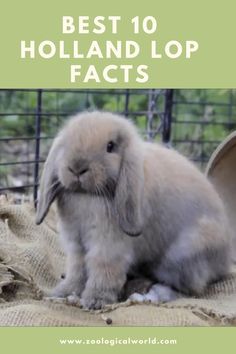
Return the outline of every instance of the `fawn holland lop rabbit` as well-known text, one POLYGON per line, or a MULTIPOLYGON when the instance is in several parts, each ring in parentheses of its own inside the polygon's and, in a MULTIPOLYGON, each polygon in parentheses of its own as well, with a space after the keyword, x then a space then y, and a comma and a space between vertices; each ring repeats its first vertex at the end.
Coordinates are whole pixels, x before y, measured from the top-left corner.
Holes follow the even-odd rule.
POLYGON ((146 274, 156 283, 146 295, 135 294, 130 297, 136 300, 166 301, 176 298, 181 294, 192 295, 202 293, 208 284, 227 274, 230 266, 230 238, 227 221, 222 203, 212 186, 194 165, 176 152, 156 144, 143 141, 130 121, 122 117, 108 113, 93 112, 80 114, 70 119, 55 139, 44 167, 41 184, 36 223, 40 224, 46 215, 52 202, 56 200, 59 217, 59 230, 67 256, 66 276, 53 291, 53 296, 64 297, 75 294, 81 298, 81 303, 85 308, 96 309, 117 301, 128 276, 135 274, 146 274))

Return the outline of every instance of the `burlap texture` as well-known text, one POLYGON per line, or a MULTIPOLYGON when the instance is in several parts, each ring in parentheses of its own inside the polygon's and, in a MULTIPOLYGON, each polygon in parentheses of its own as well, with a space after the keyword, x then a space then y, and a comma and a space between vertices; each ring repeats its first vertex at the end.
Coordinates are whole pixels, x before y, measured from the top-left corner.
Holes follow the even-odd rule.
POLYGON ((0 200, 0 326, 106 326, 106 317, 111 318, 113 325, 122 326, 200 326, 223 325, 236 325, 236 270, 226 279, 211 286, 203 298, 180 299, 170 303, 157 305, 145 304, 140 305, 127 302, 110 306, 103 311, 88 312, 80 308, 78 303, 73 305, 65 301, 43 299, 42 293, 54 287, 64 270, 65 257, 58 241, 58 237, 55 227, 55 216, 52 212, 43 225, 36 226, 34 220, 34 209, 31 204, 16 205, 0 200))

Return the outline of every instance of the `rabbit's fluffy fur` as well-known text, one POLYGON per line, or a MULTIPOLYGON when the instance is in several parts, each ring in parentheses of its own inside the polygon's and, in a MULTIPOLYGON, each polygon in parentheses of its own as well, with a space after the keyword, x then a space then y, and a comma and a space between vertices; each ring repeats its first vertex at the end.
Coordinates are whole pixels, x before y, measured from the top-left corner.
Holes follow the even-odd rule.
POLYGON ((60 234, 67 255, 66 276, 53 291, 53 296, 64 297, 74 294, 80 296, 83 307, 96 309, 117 301, 128 276, 135 274, 145 275, 159 283, 150 290, 156 300, 164 301, 172 299, 181 293, 187 295, 201 294, 208 284, 226 275, 230 266, 230 238, 227 220, 222 203, 216 192, 203 174, 191 163, 177 152, 157 144, 143 141, 130 121, 122 117, 108 113, 94 112, 80 114, 70 119, 55 139, 44 167, 42 176, 36 223, 40 224, 46 215, 51 203, 56 200, 58 209, 60 234))

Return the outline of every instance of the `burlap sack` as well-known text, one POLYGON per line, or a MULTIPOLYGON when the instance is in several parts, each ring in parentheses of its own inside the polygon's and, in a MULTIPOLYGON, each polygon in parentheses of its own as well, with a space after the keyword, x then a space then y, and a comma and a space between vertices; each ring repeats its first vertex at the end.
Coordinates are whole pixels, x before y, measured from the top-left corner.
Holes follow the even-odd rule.
POLYGON ((124 303, 109 306, 103 311, 87 312, 80 308, 78 303, 72 305, 65 301, 59 301, 43 299, 42 292, 51 289, 57 282, 64 270, 65 258, 58 241, 58 237, 55 227, 55 215, 51 212, 45 223, 39 226, 35 225, 34 209, 31 204, 15 205, 4 201, 0 202, 0 326, 106 326, 106 317, 112 318, 112 325, 123 326, 194 326, 229 325, 236 325, 236 268, 227 279, 211 286, 203 298, 180 299, 171 303, 159 305, 141 304, 133 304, 128 301, 124 303))

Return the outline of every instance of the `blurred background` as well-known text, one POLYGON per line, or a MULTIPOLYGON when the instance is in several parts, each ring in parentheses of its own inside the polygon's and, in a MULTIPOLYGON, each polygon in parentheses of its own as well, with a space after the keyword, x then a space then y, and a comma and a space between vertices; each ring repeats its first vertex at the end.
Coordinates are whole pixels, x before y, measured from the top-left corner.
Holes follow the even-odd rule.
POLYGON ((24 89, 8 90, 0 89, 0 194, 11 192, 19 195, 26 194, 37 198, 38 182, 42 167, 53 139, 59 128, 67 118, 77 112, 96 109, 120 113, 133 120, 146 140, 161 141, 168 146, 174 148, 192 160, 203 170, 211 154, 219 143, 231 132, 236 129, 236 90, 224 89, 196 89, 186 90, 182 89, 166 90, 155 89, 149 90, 52 90, 36 89, 32 90, 24 89))

